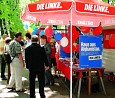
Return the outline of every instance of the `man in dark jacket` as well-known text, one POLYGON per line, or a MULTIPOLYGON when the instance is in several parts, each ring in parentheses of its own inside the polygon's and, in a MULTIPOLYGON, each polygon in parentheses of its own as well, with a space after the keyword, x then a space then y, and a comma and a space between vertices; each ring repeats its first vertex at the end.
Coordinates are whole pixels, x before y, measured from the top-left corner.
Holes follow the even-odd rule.
POLYGON ((46 54, 44 48, 42 48, 38 43, 37 45, 38 40, 38 36, 37 35, 33 35, 31 40, 32 42, 32 44, 28 47, 25 49, 25 56, 26 68, 29 69, 29 78, 30 84, 29 82, 30 90, 30 98, 35 98, 35 81, 36 75, 38 76, 39 86, 39 91, 41 98, 45 98, 44 90, 45 84, 45 70, 44 65, 47 67, 49 67, 49 65, 46 54))

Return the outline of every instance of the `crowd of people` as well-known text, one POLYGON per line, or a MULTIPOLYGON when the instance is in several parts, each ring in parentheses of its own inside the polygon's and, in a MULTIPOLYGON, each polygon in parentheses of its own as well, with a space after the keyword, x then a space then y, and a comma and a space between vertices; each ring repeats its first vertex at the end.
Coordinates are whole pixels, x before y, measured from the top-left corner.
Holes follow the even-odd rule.
POLYGON ((29 71, 29 82, 30 98, 35 98, 35 79, 37 78, 39 82, 39 91, 41 98, 46 98, 45 95, 44 89, 45 85, 54 85, 54 77, 52 74, 52 66, 54 67, 55 75, 56 77, 56 70, 57 72, 56 65, 56 60, 55 55, 56 51, 55 44, 56 42, 54 38, 52 37, 49 43, 47 40, 47 36, 45 35, 40 36, 38 35, 31 35, 30 33, 26 33, 25 36, 25 41, 22 40, 22 34, 21 32, 17 32, 14 39, 11 39, 7 34, 3 34, 0 40, 0 56, 1 74, 1 79, 4 80, 8 80, 7 82, 8 84, 7 89, 15 90, 17 92, 24 92, 26 89, 23 88, 22 81, 22 72, 23 68, 27 68, 29 71), (11 56, 12 61, 11 63, 7 63, 5 60, 3 55, 5 51, 9 52, 10 56, 11 56), (5 68, 7 64, 8 66, 8 77, 5 76, 5 68))

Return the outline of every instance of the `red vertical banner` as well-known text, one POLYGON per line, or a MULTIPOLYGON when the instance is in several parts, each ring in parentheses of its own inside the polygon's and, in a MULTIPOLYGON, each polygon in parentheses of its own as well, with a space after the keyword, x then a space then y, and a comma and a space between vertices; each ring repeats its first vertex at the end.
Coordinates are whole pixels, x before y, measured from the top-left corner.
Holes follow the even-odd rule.
MULTIPOLYGON (((112 30, 104 30, 103 33, 104 31, 103 44, 103 48, 108 49, 115 49, 115 48, 111 46, 110 41, 112 40, 110 40, 115 33, 115 29, 110 29, 112 30)), ((115 40, 114 41, 115 43, 115 40)))

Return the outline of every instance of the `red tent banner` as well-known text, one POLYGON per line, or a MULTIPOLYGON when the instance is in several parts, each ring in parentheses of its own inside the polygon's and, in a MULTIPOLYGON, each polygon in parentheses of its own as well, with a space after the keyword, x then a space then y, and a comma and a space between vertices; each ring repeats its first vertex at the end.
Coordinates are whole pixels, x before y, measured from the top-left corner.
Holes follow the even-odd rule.
POLYGON ((115 8, 115 7, 112 6, 104 2, 103 2, 96 0, 76 0, 76 11, 80 12, 81 13, 93 13, 98 14, 111 15, 115 15, 115 10, 114 12, 115 8))
POLYGON ((28 4, 28 8, 30 12, 35 12, 36 13, 50 11, 48 12, 55 11, 65 11, 70 10, 71 6, 72 6, 72 2, 71 1, 69 2, 70 1, 66 2, 62 1, 61 2, 58 0, 57 1, 57 2, 54 0, 51 2, 52 1, 50 0, 50 2, 44 2, 44 1, 40 3, 41 2, 36 3, 38 2, 32 4, 28 4))
POLYGON ((102 26, 106 26, 115 25, 115 7, 101 1, 91 0, 40 0, 40 1, 33 3, 28 4, 28 5, 25 9, 21 14, 20 16, 22 20, 27 21, 38 23, 36 22, 40 21, 43 23, 41 24, 49 25, 53 24, 54 25, 65 25, 69 24, 70 21, 72 21, 72 25, 83 26, 91 27, 95 27, 99 26, 99 25, 101 21, 102 26), (72 20, 69 18, 72 17, 72 20))

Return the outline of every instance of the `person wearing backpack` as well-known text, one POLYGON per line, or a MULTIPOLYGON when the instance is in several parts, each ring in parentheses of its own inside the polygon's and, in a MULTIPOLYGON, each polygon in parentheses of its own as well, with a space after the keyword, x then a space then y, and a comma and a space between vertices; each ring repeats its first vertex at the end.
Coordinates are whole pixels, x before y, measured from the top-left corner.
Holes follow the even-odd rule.
POLYGON ((5 40, 4 53, 6 53, 6 57, 7 56, 6 58, 4 54, 5 63, 6 62, 8 66, 8 76, 7 83, 9 83, 10 75, 10 67, 11 59, 10 54, 9 45, 12 39, 10 37, 6 37, 5 40))

